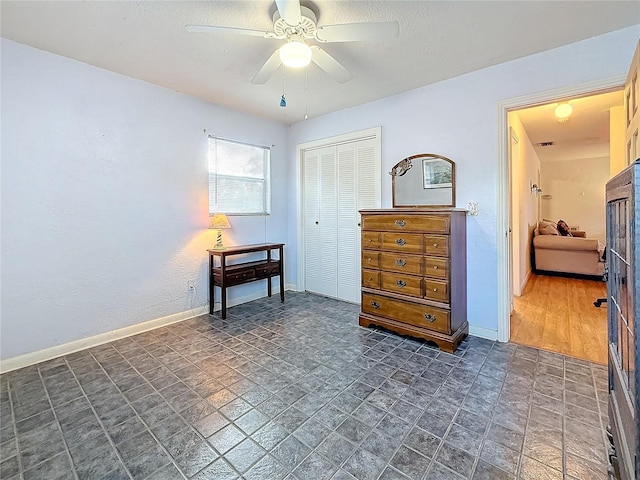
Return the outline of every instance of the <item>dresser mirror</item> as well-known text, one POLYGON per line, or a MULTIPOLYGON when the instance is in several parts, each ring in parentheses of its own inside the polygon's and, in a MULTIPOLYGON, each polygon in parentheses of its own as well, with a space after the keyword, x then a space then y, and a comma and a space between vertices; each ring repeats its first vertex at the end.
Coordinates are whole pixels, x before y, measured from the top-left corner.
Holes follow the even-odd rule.
POLYGON ((432 154, 419 154, 405 158, 394 166, 390 173, 392 177, 392 201, 393 207, 419 207, 424 206, 455 207, 455 162, 443 156, 432 154))

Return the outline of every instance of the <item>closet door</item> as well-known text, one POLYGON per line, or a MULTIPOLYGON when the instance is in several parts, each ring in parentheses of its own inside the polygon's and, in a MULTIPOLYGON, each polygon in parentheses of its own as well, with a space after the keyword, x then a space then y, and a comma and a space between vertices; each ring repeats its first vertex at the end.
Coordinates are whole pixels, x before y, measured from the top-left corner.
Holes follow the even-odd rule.
POLYGON ((360 140, 360 141, 344 144, 337 146, 338 169, 338 197, 337 284, 338 298, 351 302, 359 303, 360 299, 361 279, 361 262, 360 249, 361 239, 359 210, 365 208, 374 208, 379 207, 380 191, 376 165, 375 144, 373 140, 360 140))
POLYGON ((335 145, 305 152, 304 164, 305 218, 305 286, 308 291, 337 298, 338 294, 337 283, 337 238, 338 234, 337 221, 338 204, 337 197, 336 152, 335 145))

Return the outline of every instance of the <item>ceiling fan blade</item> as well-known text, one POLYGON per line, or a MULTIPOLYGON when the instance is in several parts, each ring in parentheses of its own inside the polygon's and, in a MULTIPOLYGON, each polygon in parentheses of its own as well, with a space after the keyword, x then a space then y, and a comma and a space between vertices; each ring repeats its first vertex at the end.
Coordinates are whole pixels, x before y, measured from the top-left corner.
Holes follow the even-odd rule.
POLYGON ((271 55, 256 74, 251 81, 252 84, 265 84, 273 74, 280 66, 281 62, 278 49, 271 55))
POLYGON ((302 20, 301 13, 300 4, 299 0, 275 0, 276 5, 281 18, 290 26, 298 26, 302 20))
POLYGON ((316 64, 330 76, 340 83, 344 83, 350 80, 352 77, 349 71, 330 55, 321 48, 317 46, 312 46, 312 61, 316 64))
POLYGON ((233 27, 202 25, 186 25, 185 28, 188 32, 199 33, 207 33, 216 32, 231 33, 268 38, 275 38, 275 34, 273 32, 233 27))
POLYGON ((316 34, 316 38, 321 42, 336 42, 367 41, 384 40, 398 37, 399 31, 399 25, 395 20, 388 22, 373 22, 345 24, 330 25, 318 27, 316 34))

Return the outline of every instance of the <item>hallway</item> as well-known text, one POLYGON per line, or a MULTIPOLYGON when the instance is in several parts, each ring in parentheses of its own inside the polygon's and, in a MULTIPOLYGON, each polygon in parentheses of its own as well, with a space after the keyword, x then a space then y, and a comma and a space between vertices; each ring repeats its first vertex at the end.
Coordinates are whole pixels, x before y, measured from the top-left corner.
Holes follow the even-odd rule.
POLYGON ((510 340, 515 343, 530 346, 605 365, 607 361, 607 314, 606 303, 597 309, 593 304, 595 298, 606 297, 606 283, 599 281, 532 274, 521 297, 514 297, 515 310, 511 317, 511 331, 510 340))

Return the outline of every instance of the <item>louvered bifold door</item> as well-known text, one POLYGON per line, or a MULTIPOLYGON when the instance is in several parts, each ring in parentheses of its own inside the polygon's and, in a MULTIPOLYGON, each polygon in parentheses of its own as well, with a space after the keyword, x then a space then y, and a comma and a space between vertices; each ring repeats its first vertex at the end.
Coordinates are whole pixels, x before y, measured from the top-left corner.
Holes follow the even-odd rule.
POLYGON ((358 304, 360 300, 361 278, 361 258, 360 254, 361 240, 360 220, 359 209, 380 208, 380 194, 379 165, 376 154, 375 143, 374 139, 368 139, 337 146, 338 167, 338 298, 358 304))
POLYGON ((336 150, 335 146, 305 151, 304 178, 305 210, 305 287, 308 291, 337 298, 337 190, 336 167, 336 150))
POLYGON ((380 176, 381 164, 378 144, 374 138, 369 138, 305 150, 304 155, 304 229, 305 251, 305 290, 356 303, 360 302, 361 278, 361 257, 360 252, 361 234, 359 209, 380 208, 380 176))
POLYGON ((338 170, 338 231, 337 254, 337 286, 338 298, 355 303, 360 299, 360 273, 359 236, 357 202, 357 170, 356 143, 349 143, 337 146, 338 170))

